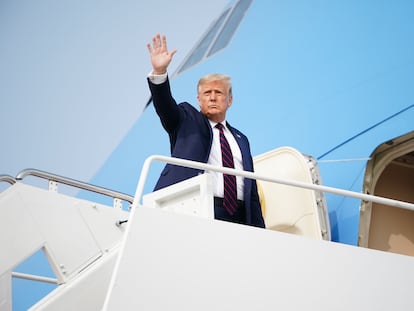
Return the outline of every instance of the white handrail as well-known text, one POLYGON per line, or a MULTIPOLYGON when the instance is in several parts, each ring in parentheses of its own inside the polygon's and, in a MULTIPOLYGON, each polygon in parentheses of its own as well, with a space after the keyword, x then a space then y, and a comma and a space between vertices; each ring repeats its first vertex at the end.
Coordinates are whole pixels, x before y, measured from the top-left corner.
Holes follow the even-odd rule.
POLYGON ((112 190, 102 187, 80 181, 70 178, 51 173, 36 169, 29 168, 20 172, 16 177, 17 180, 22 180, 28 176, 33 176, 57 182, 80 189, 81 189, 97 193, 103 195, 111 197, 114 199, 118 199, 126 201, 132 203, 133 199, 130 195, 112 190))
POLYGON ((17 272, 12 272, 12 277, 17 278, 28 280, 41 282, 54 284, 58 284, 58 280, 56 278, 52 278, 41 276, 23 273, 17 272))
POLYGON ((15 178, 9 175, 0 174, 0 182, 7 182, 12 185, 16 183, 16 182, 15 178))
POLYGON ((240 176, 247 178, 260 180, 287 185, 302 188, 330 193, 338 195, 351 197, 380 204, 382 204, 414 211, 414 204, 402 201, 366 194, 331 187, 307 183, 291 180, 283 179, 261 175, 256 173, 211 165, 207 164, 183 159, 158 155, 154 155, 149 157, 145 160, 137 186, 132 208, 137 207, 142 197, 144 187, 148 174, 151 163, 155 161, 158 161, 186 167, 198 169, 206 171, 214 171, 222 173, 240 176))

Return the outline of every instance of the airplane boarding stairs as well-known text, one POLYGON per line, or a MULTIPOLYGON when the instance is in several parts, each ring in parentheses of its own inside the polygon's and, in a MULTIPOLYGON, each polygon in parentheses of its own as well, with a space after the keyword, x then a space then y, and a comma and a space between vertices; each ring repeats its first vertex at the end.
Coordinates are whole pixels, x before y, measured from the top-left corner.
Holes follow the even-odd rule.
POLYGON ((183 309, 187 310, 272 309, 296 310, 314 308, 325 310, 373 309, 380 310, 413 310, 414 302, 411 298, 411 285, 414 274, 414 261, 412 257, 330 242, 330 233, 324 191, 376 201, 413 210, 413 204, 348 192, 321 186, 316 164, 311 158, 291 148, 280 148, 255 158, 256 174, 159 156, 150 157, 144 165, 134 198, 130 196, 35 170, 29 171, 49 180, 49 190, 28 185, 10 176, 0 175, 0 181, 10 183, 10 187, 0 193, 0 310, 12 310, 12 298, 11 281, 13 277, 26 278, 42 282, 56 282, 56 288, 29 310, 140 310, 183 309), (214 220, 212 212, 212 186, 209 174, 204 174, 156 192, 142 195, 143 187, 152 160, 230 173, 230 170, 248 178, 257 177, 267 230, 214 220), (40 249, 44 251, 56 278, 18 274, 12 269, 40 249), (56 191, 57 182, 69 184, 73 182, 78 187, 114 197, 114 207, 61 194, 56 191), (122 209, 122 200, 133 204, 130 210, 122 209))
POLYGON ((39 188, 14 181, 10 177, 2 179, 13 184, 0 194, 0 226, 1 230, 0 243, 1 248, 0 257, 0 279, 1 283, 0 302, 0 310, 4 311, 11 310, 12 292, 12 277, 43 282, 53 283, 57 286, 34 310, 40 309, 55 310, 72 310, 77 309, 94 310, 105 295, 107 288, 101 285, 109 282, 120 243, 125 231, 123 226, 115 224, 118 220, 128 218, 129 212, 121 209, 121 199, 126 200, 132 203, 133 197, 40 171, 34 170, 27 170, 18 175, 34 175, 49 179, 49 190, 39 188), (13 272, 15 267, 39 250, 44 252, 56 279, 37 275, 29 275, 13 272), (57 181, 78 187, 114 197, 114 207, 107 206, 61 194, 55 191, 57 181))

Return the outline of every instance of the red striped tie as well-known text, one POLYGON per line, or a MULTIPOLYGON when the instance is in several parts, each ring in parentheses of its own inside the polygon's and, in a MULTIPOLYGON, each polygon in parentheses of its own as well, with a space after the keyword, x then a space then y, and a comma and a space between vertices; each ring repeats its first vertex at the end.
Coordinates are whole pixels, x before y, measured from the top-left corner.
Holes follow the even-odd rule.
MULTIPOLYGON (((230 215, 234 215, 238 207, 237 202, 237 194, 236 177, 233 175, 223 174, 224 182, 224 189, 223 206, 227 211, 230 215)), ((229 144, 224 134, 223 130, 224 126, 220 123, 215 126, 219 129, 220 135, 220 141, 222 157, 222 163, 223 167, 234 168, 234 162, 232 152, 229 144)))

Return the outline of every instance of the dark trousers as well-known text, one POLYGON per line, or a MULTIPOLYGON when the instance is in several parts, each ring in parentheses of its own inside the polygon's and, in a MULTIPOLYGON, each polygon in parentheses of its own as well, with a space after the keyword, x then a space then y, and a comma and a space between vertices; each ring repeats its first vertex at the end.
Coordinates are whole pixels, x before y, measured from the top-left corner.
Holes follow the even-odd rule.
POLYGON ((223 206, 223 199, 221 198, 214 197, 214 207, 215 219, 227 221, 241 224, 245 224, 246 222, 245 209, 244 202, 240 201, 238 201, 238 208, 235 214, 231 216, 223 206))

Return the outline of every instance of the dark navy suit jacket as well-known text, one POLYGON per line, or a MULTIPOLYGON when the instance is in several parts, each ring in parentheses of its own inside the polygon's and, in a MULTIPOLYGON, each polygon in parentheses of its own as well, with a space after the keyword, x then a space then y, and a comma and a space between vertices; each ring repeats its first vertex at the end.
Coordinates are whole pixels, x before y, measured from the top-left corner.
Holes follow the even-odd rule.
MULTIPOLYGON (((173 157, 207 163, 209 156, 213 138, 213 134, 209 121, 202 113, 186 102, 177 104, 172 96, 168 79, 163 84, 154 84, 148 79, 149 86, 152 96, 154 106, 164 128, 169 135, 171 156, 173 157)), ((256 181, 251 179, 244 179, 244 196, 246 212, 246 224, 260 227, 264 227, 264 221, 262 215, 257 189, 256 181)), ((167 164, 163 170, 154 190, 160 189, 195 176, 205 172, 195 169, 167 164)), ((242 155, 243 169, 246 171, 253 171, 253 162, 247 137, 239 131, 226 123, 235 138, 239 146, 242 155)))

